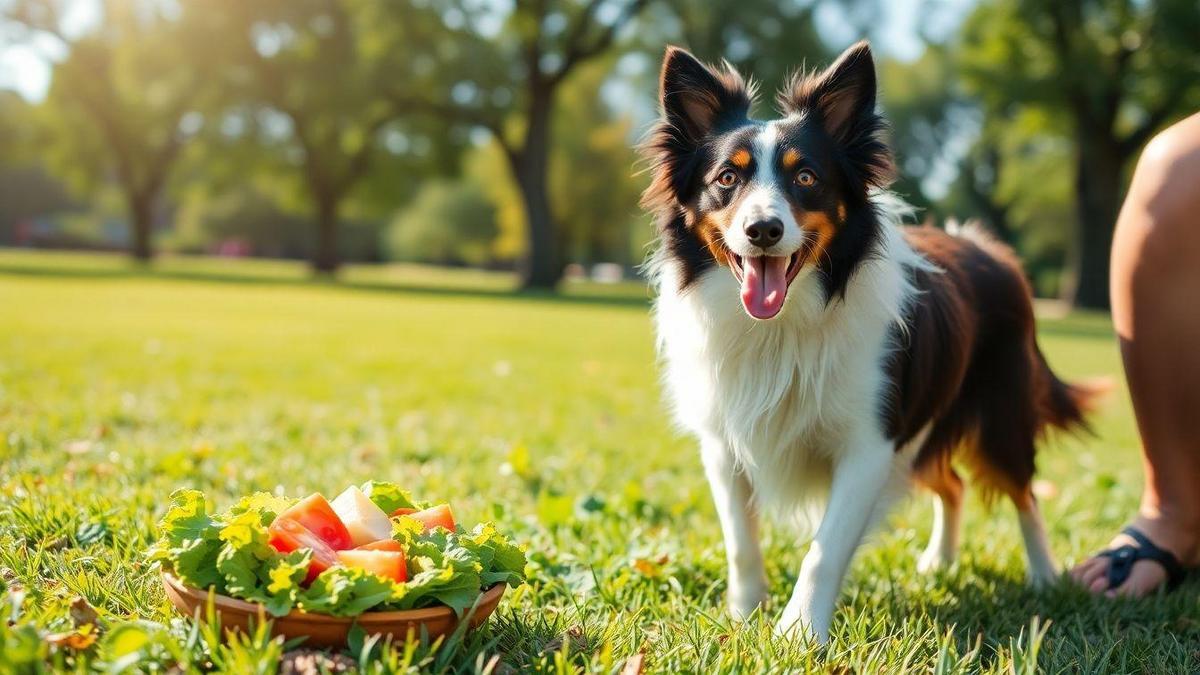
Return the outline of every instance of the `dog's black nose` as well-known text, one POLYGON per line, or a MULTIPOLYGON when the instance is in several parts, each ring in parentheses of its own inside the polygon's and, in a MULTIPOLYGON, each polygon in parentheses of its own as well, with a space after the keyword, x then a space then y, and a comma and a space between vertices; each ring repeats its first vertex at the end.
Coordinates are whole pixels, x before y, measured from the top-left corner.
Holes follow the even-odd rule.
POLYGON ((784 229, 782 221, 778 218, 770 218, 749 224, 744 229, 750 244, 766 249, 779 242, 783 235, 784 229))

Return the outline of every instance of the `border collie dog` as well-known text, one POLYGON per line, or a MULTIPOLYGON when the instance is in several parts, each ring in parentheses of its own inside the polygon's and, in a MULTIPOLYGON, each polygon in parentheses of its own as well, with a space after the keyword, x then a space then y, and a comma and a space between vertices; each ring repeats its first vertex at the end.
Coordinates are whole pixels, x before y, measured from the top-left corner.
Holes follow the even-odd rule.
POLYGON ((1007 495, 1016 506, 1033 584, 1057 577, 1031 486, 1036 441, 1046 428, 1082 425, 1087 392, 1054 376, 1036 344, 1030 290, 1014 253, 976 228, 900 227, 908 208, 886 191, 894 167, 876 108, 876 75, 867 43, 851 47, 822 73, 798 73, 777 97, 781 118, 766 122, 749 117, 755 89, 730 67, 710 68, 679 48, 668 48, 661 73, 661 118, 644 146, 654 174, 642 204, 656 215, 660 245, 648 264, 658 292, 654 314, 669 396, 678 422, 698 438, 727 550, 729 605, 734 617, 746 617, 765 599, 767 588, 757 530, 758 510, 797 514, 815 507, 824 511, 790 599, 776 625, 778 634, 827 639, 843 576, 864 534, 911 482, 930 489, 936 497, 932 537, 917 566, 926 571, 949 563, 955 555, 964 488, 954 464, 966 466, 985 495, 1007 495))

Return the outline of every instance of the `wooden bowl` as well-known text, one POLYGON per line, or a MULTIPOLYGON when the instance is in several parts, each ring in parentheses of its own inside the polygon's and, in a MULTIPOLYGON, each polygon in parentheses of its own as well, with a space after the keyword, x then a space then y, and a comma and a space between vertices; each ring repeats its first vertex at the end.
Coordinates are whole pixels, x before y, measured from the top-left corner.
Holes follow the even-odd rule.
MULTIPOLYGON (((215 593, 213 607, 219 621, 225 630, 249 631, 252 624, 267 619, 272 621, 271 634, 288 638, 306 637, 305 646, 326 647, 345 647, 350 628, 356 623, 370 635, 392 636, 395 641, 403 642, 411 631, 414 636, 421 637, 423 629, 431 640, 454 633, 461 619, 447 606, 410 610, 367 612, 355 617, 342 617, 294 610, 283 617, 271 617, 261 604, 248 602, 215 593)), ((179 611, 189 616, 207 618, 209 592, 187 586, 168 572, 163 570, 162 578, 168 598, 179 611)), ((494 612, 506 588, 506 584, 496 584, 482 593, 473 611, 468 609, 464 618, 469 618, 468 630, 478 627, 494 612)))

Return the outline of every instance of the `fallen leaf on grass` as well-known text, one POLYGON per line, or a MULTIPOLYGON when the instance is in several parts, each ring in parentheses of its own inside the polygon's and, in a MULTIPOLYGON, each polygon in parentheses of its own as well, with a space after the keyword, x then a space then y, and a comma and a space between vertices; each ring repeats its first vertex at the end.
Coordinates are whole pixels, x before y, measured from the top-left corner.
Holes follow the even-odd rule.
POLYGON ((86 625, 96 624, 98 618, 98 614, 94 607, 82 596, 77 596, 72 599, 69 609, 69 614, 75 627, 79 628, 86 625))
POLYGON ((645 576, 655 578, 662 574, 662 567, 670 561, 670 556, 667 554, 662 554, 654 558, 635 558, 631 565, 639 572, 645 576))
POLYGON ((90 648, 96 641, 98 632, 93 624, 88 624, 75 630, 66 632, 49 634, 44 637, 45 642, 55 647, 81 651, 90 648))
POLYGON ((58 551, 66 548, 70 546, 71 540, 64 535, 48 541, 44 544, 44 549, 48 551, 58 551))
POLYGON ((659 576, 661 570, 655 563, 647 559, 642 558, 638 558, 633 561, 632 566, 640 573, 645 576, 653 578, 659 576))
POLYGON ((588 646, 588 642, 582 626, 577 624, 569 627, 565 633, 554 638, 547 642, 543 648, 543 653, 554 653, 562 650, 565 643, 568 647, 570 652, 582 652, 587 650, 588 646))

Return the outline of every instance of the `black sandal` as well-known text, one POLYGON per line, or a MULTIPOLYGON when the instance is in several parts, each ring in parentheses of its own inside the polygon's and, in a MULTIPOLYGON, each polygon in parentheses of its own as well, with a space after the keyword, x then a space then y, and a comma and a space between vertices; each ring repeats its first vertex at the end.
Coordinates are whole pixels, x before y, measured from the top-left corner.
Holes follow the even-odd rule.
POLYGON ((1127 526, 1121 532, 1136 541, 1138 545, 1128 544, 1100 552, 1097 556, 1112 558, 1107 571, 1108 590, 1115 589, 1122 585, 1130 576, 1134 563, 1140 560, 1151 560, 1162 566, 1167 575, 1166 590, 1171 592, 1184 580, 1185 572, 1175 555, 1154 544, 1144 533, 1132 526, 1127 526))

